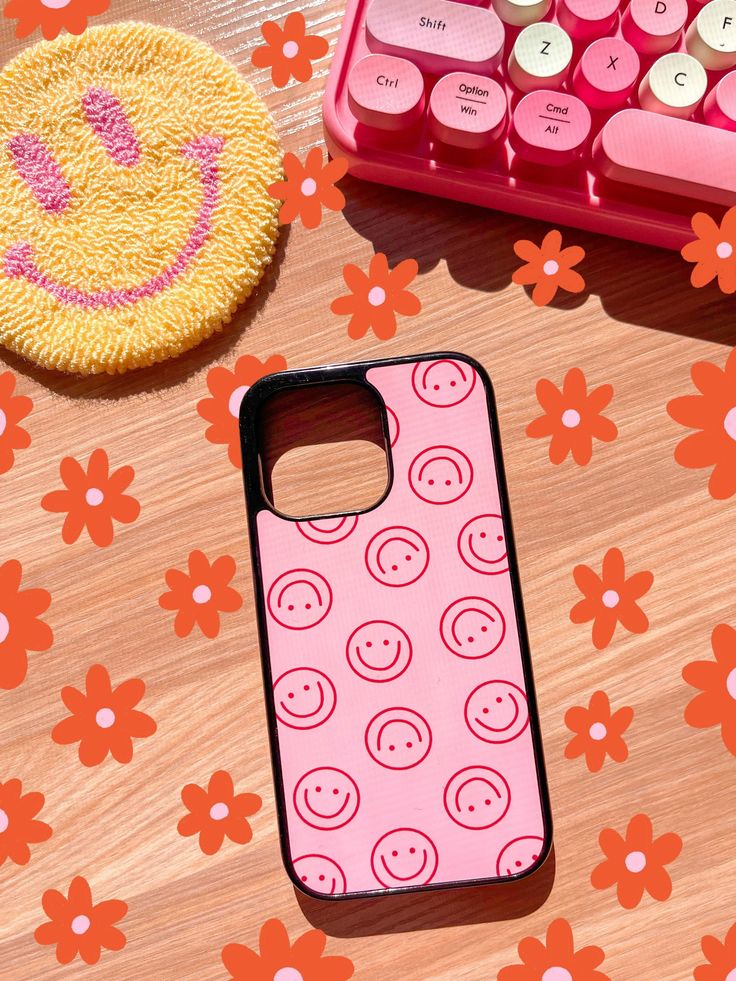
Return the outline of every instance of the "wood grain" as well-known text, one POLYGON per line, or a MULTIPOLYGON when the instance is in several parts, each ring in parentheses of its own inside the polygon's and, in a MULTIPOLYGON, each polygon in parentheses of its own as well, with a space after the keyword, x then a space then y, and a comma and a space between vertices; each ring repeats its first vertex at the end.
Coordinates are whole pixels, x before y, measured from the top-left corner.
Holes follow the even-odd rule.
MULTIPOLYGON (((330 934, 328 951, 352 957, 359 980, 484 981, 517 958, 517 942, 562 915, 572 921, 578 945, 597 943, 606 951, 605 969, 615 981, 683 981, 702 960, 699 943, 705 932, 723 937, 736 909, 736 812, 733 806, 734 763, 715 729, 699 733, 684 726, 683 711, 691 692, 680 677, 685 662, 709 655, 712 626, 734 620, 733 566, 734 506, 709 499, 703 474, 679 469, 672 454, 682 432, 665 413, 668 398, 690 391, 689 366, 699 359, 723 362, 734 335, 734 304, 713 289, 693 290, 679 256, 569 230, 565 237, 586 247, 586 294, 539 311, 511 280, 516 238, 542 238, 542 224, 346 179, 347 209, 311 233, 298 226, 283 234, 276 263, 254 299, 225 334, 175 362, 117 379, 78 380, 39 371, 8 354, 1 355, 35 405, 27 424, 34 442, 0 481, 0 558, 20 558, 26 584, 50 589, 54 647, 32 657, 28 677, 0 706, 0 777, 21 776, 27 789, 43 790, 53 838, 35 848, 29 866, 0 868, 0 977, 5 981, 83 977, 123 981, 225 978, 219 951, 231 940, 254 945, 263 920, 280 916, 294 937, 315 923, 330 934), (221 448, 207 443, 195 403, 206 394, 206 371, 245 354, 283 354, 291 367, 436 350, 461 349, 487 366, 496 387, 539 697, 555 824, 555 858, 524 888, 475 891, 398 901, 325 906, 296 896, 280 864, 268 753, 240 477, 221 448), (63 684, 81 685, 89 664, 104 663, 116 681, 140 675, 148 684, 143 706, 159 723, 156 737, 138 742, 132 764, 82 768, 72 747, 54 745, 49 731, 65 713, 58 694, 63 684), (103 551, 87 541, 62 545, 59 520, 38 506, 43 494, 59 485, 59 459, 68 452, 83 460, 100 444, 116 466, 132 464, 142 516, 103 551), (612 383, 616 392, 609 412, 621 431, 616 443, 597 447, 590 467, 551 466, 544 442, 527 439, 524 426, 539 412, 533 386, 543 375, 559 383, 572 365, 581 366, 591 384, 612 383), (592 890, 589 873, 599 860, 598 831, 607 825, 621 830, 639 810, 652 816, 656 833, 674 830, 685 840, 682 855, 671 867, 674 889, 670 901, 622 911, 612 893, 592 890), (76 873, 88 877, 97 899, 117 897, 129 902, 124 952, 105 955, 96 967, 62 966, 33 940, 45 888, 66 888, 76 873), (392 264, 409 255, 419 260, 422 313, 402 322, 393 341, 351 340, 328 305, 344 288, 340 269, 347 260, 365 266, 374 250, 384 251, 392 264), (630 570, 652 569, 655 585, 643 602, 652 627, 640 638, 619 633, 605 653, 594 653, 588 628, 572 625, 568 613, 577 597, 570 570, 581 561, 596 567, 612 545, 621 546, 630 570), (225 617, 218 639, 178 638, 157 602, 166 568, 183 565, 193 547, 236 557, 244 610, 225 617), (213 858, 176 833, 182 785, 205 782, 217 767, 231 771, 238 789, 264 797, 249 846, 227 845, 213 858), (628 761, 594 774, 563 758, 566 708, 586 701, 596 687, 635 709, 628 761)), ((151 19, 205 38, 251 77, 275 115, 285 148, 300 154, 321 142, 320 98, 330 58, 322 61, 312 82, 275 92, 268 77, 249 66, 260 23, 299 8, 334 48, 343 1, 183 0, 115 0, 104 20, 151 19)), ((0 27, 2 62, 21 49, 7 22, 0 27)))

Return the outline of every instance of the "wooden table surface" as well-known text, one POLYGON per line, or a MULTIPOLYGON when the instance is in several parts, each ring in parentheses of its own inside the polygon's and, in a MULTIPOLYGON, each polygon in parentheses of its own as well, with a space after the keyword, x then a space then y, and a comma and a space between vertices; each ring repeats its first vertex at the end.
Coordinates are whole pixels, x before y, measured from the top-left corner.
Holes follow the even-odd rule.
MULTIPOLYGON (((232 940, 255 947, 264 920, 281 917, 294 938, 314 924, 328 933, 328 952, 352 958, 356 978, 415 981, 484 981, 518 960, 517 943, 561 916, 571 921, 577 945, 598 944, 606 953, 603 970, 615 981, 683 981, 703 959, 699 939, 708 932, 723 938, 736 910, 734 763, 716 728, 700 732, 685 725, 682 712, 693 693, 680 676, 686 662, 711 657, 710 634, 716 623, 734 623, 733 558, 735 504, 709 498, 706 473, 679 468, 672 454, 684 431, 665 412, 668 399, 693 391, 689 367, 703 358, 723 365, 736 331, 733 298, 690 287, 686 263, 673 254, 566 229, 564 240, 584 245, 586 292, 539 310, 511 279, 517 238, 542 239, 545 225, 349 179, 343 181, 348 206, 312 232, 298 224, 282 233, 275 262, 258 292, 225 333, 176 361, 122 377, 82 380, 41 371, 4 352, 0 358, 35 405, 26 425, 34 442, 0 480, 0 560, 21 559, 25 585, 49 589, 55 642, 48 652, 32 654, 26 682, 0 697, 0 779, 20 776, 26 789, 43 791, 53 837, 34 847, 30 864, 0 866, 0 977, 5 981, 83 977, 127 981, 225 978, 220 949, 232 940), (240 475, 223 448, 207 442, 196 404, 207 395, 207 372, 218 363, 231 368, 240 355, 283 355, 291 367, 447 349, 461 350, 483 362, 495 383, 529 625, 555 826, 555 852, 541 872, 520 886, 328 905, 296 895, 280 863, 240 475), (159 724, 155 737, 137 741, 132 763, 81 767, 74 747, 56 745, 49 732, 66 713, 58 694, 64 685, 82 686, 86 669, 97 660, 118 680, 141 676, 148 686, 143 707, 159 724), (61 456, 85 459, 101 445, 115 466, 133 465, 141 516, 102 550, 83 537, 73 546, 61 542, 60 518, 40 508, 41 496, 58 487, 61 456), (550 465, 546 441, 527 438, 524 428, 540 412, 534 386, 544 376, 559 384, 570 367, 581 366, 590 385, 613 384, 609 414, 620 430, 614 444, 597 444, 590 466, 550 465), (121 898, 128 903, 125 950, 105 953, 97 966, 58 966, 52 950, 33 941, 46 888, 66 889, 75 874, 88 877, 96 899, 121 898), (604 826, 624 831, 629 818, 642 810, 653 819, 656 835, 673 830, 684 840, 682 854, 671 866, 672 898, 622 910, 613 890, 593 890, 589 874, 602 858, 597 837, 604 826), (373 251, 419 261, 420 315, 402 319, 392 341, 351 340, 329 302, 344 291, 341 267, 350 260, 365 268, 373 251), (579 597, 571 571, 580 562, 597 569, 610 546, 621 547, 629 570, 650 569, 655 583, 642 602, 652 626, 640 637, 619 629, 608 649, 596 654, 588 626, 572 625, 568 613, 579 597), (191 549, 235 556, 243 610, 224 616, 218 638, 175 637, 171 615, 158 606, 166 569, 184 566, 191 549), (184 783, 205 783, 217 768, 230 771, 238 789, 263 797, 250 844, 225 846, 211 858, 177 832, 184 783), (599 688, 634 711, 627 762, 589 774, 582 759, 565 760, 565 712, 599 688)), ((330 56, 318 63, 313 81, 275 90, 268 74, 249 65, 261 23, 299 9, 335 49, 343 1, 115 0, 99 22, 137 18, 171 25, 208 41, 251 78, 274 114, 284 147, 300 155, 322 141, 320 100, 330 56)), ((0 29, 2 63, 23 47, 7 22, 0 29)))

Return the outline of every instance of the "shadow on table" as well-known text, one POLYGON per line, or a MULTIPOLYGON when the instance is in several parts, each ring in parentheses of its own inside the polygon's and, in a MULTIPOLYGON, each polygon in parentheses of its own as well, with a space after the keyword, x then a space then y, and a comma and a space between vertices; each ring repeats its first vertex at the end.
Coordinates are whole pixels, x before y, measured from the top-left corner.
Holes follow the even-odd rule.
POLYGON ((304 915, 312 925, 335 937, 357 937, 435 929, 446 927, 500 921, 524 917, 542 906, 551 892, 556 870, 554 846, 547 860, 540 870, 526 879, 492 886, 421 892, 403 895, 339 901, 325 901, 311 898, 295 889, 295 895, 304 915))
POLYGON ((230 324, 189 352, 149 367, 132 370, 121 375, 102 374, 83 377, 41 368, 8 350, 0 348, 0 366, 4 364, 18 374, 27 376, 59 395, 75 399, 92 399, 115 400, 165 390, 175 386, 201 370, 224 359, 251 324, 258 318, 277 284, 290 230, 288 225, 281 229, 274 256, 251 296, 236 312, 230 324))
MULTIPOLYGON (((344 215, 355 231, 371 243, 376 252, 385 252, 391 266, 408 257, 418 260, 420 274, 431 270, 443 259, 452 278, 460 285, 478 291, 493 293, 507 288, 514 270, 522 263, 513 252, 513 242, 524 237, 540 243, 550 224, 456 202, 357 180, 347 176, 341 184, 347 199, 344 215)), ((577 295, 559 293, 550 306, 562 309, 574 309, 584 304, 590 294, 597 294, 607 315, 622 322, 720 343, 736 344, 736 321, 733 297, 722 294, 714 283, 703 289, 694 289, 689 282, 690 265, 677 253, 562 226, 563 245, 580 244, 587 252, 580 270, 586 281, 586 291, 577 295)), ((530 305, 530 317, 536 309, 530 305)))

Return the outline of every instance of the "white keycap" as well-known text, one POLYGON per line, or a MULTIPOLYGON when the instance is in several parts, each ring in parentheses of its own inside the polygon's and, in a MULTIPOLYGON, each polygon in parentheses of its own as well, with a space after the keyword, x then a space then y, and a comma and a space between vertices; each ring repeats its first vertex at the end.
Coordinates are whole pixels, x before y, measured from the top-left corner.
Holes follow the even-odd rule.
POLYGON ((688 28, 686 35, 686 44, 688 52, 700 61, 706 69, 715 71, 726 70, 736 65, 736 0, 711 0, 699 12, 688 28))
POLYGON ((555 89, 561 86, 568 74, 573 52, 573 46, 570 36, 555 23, 541 22, 526 26, 517 37, 509 61, 508 70, 511 81, 520 91, 529 92, 540 89, 555 89))
POLYGON ((508 25, 523 27, 540 21, 547 13, 551 5, 551 0, 493 0, 493 8, 501 20, 508 25))
POLYGON ((665 54, 655 62, 640 85, 639 92, 639 102, 642 108, 667 115, 686 119, 690 117, 704 96, 708 85, 707 74, 701 63, 690 55, 682 52, 665 54))

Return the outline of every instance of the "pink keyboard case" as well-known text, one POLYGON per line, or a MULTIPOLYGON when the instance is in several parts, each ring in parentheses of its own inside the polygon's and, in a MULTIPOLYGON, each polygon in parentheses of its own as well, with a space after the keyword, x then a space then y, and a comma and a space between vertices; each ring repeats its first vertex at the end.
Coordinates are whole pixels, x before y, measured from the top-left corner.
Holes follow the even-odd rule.
MULTIPOLYGON (((370 51, 365 40, 365 19, 371 0, 347 0, 346 11, 323 101, 325 139, 331 155, 347 157, 351 174, 360 178, 531 217, 550 223, 559 223, 677 250, 694 237, 690 222, 695 211, 707 211, 720 223, 726 207, 652 189, 638 188, 602 178, 590 164, 592 139, 586 153, 577 163, 561 167, 530 164, 515 156, 507 134, 498 147, 483 154, 440 146, 431 140, 426 115, 422 125, 398 134, 372 130, 355 119, 348 102, 347 81, 350 68, 370 51)), ((502 67, 492 76, 504 86, 511 108, 518 102, 518 95, 507 80, 505 67, 518 30, 507 25, 502 67)), ((703 153, 701 163, 704 177, 715 167, 726 166, 726 160, 712 160, 703 153)), ((674 150, 697 160, 698 148, 680 143, 674 150)), ((593 131, 613 114, 593 111, 593 131)), ((723 133, 723 138, 733 136, 731 154, 736 154, 736 134, 723 133)), ((435 79, 426 77, 426 101, 435 79)), ((488 6, 491 0, 480 0, 480 6, 488 6)), ((683 41, 676 50, 685 50, 683 41)))
POLYGON ((537 714, 492 390, 482 366, 460 354, 435 355, 280 373, 261 380, 246 394, 240 416, 244 471, 265 686, 284 864, 293 882, 307 894, 332 899, 496 882, 528 875, 543 863, 551 846, 551 821, 537 714), (287 386, 352 380, 372 388, 379 398, 389 456, 389 484, 383 499, 368 511, 297 521, 275 512, 262 491, 258 455, 258 412, 266 399, 287 386))

